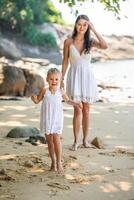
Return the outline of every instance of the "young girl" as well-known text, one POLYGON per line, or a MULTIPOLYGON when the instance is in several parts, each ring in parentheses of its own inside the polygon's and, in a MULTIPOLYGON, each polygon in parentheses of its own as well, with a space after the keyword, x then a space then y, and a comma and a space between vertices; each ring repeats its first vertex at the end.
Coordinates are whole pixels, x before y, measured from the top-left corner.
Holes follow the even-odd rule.
POLYGON ((51 160, 51 166, 50 170, 61 172, 63 171, 63 167, 61 161, 62 154, 62 150, 60 138, 60 134, 62 133, 63 125, 63 117, 62 98, 69 104, 74 106, 75 107, 81 107, 81 105, 69 99, 69 97, 65 94, 64 90, 59 88, 60 83, 61 79, 61 74, 59 70, 55 68, 52 68, 48 71, 47 76, 48 88, 45 89, 43 88, 38 95, 33 94, 31 97, 32 101, 37 104, 38 103, 42 100, 41 119, 41 130, 45 135, 47 140, 49 153, 51 160))

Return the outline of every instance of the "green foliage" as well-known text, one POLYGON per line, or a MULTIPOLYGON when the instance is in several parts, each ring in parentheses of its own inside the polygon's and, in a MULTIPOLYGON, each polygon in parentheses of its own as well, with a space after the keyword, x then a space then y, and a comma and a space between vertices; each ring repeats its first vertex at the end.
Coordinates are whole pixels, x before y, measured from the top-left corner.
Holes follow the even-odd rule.
POLYGON ((53 37, 49 35, 45 35, 41 33, 35 28, 34 24, 41 24, 45 22, 52 22, 63 23, 61 16, 62 15, 58 12, 50 1, 51 0, 0 0, 0 23, 4 24, 4 28, 8 27, 8 29, 13 30, 13 31, 21 34, 27 38, 30 43, 40 45, 47 42, 51 44, 52 45, 54 45, 54 35, 53 37), (50 38, 47 41, 46 37, 50 38))
POLYGON ((45 44, 49 47, 51 47, 56 48, 57 46, 56 40, 52 33, 42 33, 36 29, 34 25, 33 24, 29 24, 31 25, 25 29, 27 30, 24 30, 25 37, 26 37, 31 44, 36 45, 41 45, 45 44))
MULTIPOLYGON (((107 11, 111 11, 117 16, 119 16, 120 7, 120 3, 124 1, 127 1, 125 0, 88 0, 91 2, 99 2, 104 5, 105 9, 109 10, 107 11)), ((65 3, 70 7, 74 7, 72 6, 76 5, 77 2, 81 2, 80 3, 87 1, 85 0, 59 0, 60 3, 65 3)), ((78 12, 77 10, 76 12, 78 12)))

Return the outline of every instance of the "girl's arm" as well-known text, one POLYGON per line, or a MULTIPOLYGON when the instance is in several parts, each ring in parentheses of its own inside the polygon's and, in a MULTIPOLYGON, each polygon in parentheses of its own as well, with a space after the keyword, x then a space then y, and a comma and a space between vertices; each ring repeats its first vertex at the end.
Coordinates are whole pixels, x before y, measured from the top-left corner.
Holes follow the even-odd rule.
POLYGON ((88 24, 90 28, 93 32, 98 40, 92 39, 92 47, 96 47, 101 49, 105 49, 109 47, 108 46, 105 40, 96 30, 93 25, 89 20, 88 23, 88 24))
POLYGON ((61 88, 64 88, 64 78, 68 65, 69 52, 70 40, 71 39, 67 39, 64 41, 63 54, 62 69, 61 71, 62 73, 61 88))
POLYGON ((66 94, 62 88, 61 90, 63 99, 66 103, 75 107, 80 107, 78 108, 82 109, 82 104, 80 103, 78 103, 70 99, 66 94))
POLYGON ((32 96, 31 94, 31 100, 36 104, 37 104, 42 100, 45 93, 45 89, 42 89, 39 93, 38 95, 33 94, 32 96))

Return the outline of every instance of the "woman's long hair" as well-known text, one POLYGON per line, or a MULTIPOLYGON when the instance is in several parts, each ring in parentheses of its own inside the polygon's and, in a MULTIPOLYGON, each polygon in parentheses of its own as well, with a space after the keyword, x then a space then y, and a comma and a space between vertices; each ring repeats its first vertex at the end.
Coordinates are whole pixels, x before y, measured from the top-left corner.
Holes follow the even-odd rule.
MULTIPOLYGON (((91 48, 91 44, 92 42, 90 36, 90 31, 89 26, 88 28, 84 35, 84 42, 83 47, 84 49, 84 53, 89 53, 91 48)), ((80 19, 83 19, 89 21, 89 19, 87 15, 79 15, 76 20, 74 28, 72 35, 72 37, 74 40, 77 34, 76 25, 80 19)))

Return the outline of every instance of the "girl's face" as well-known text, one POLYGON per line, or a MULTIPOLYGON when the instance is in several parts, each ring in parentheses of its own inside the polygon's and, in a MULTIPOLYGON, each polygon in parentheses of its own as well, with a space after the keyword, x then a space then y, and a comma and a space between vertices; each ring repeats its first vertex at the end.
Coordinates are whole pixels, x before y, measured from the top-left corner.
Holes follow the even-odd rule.
POLYGON ((49 74, 48 78, 47 76, 47 81, 49 85, 49 86, 51 89, 55 89, 59 86, 61 79, 61 74, 59 73, 51 73, 53 74, 49 74))
POLYGON ((89 26, 88 23, 88 21, 84 19, 80 19, 76 24, 76 27, 77 33, 85 34, 85 33, 87 30, 89 26))

